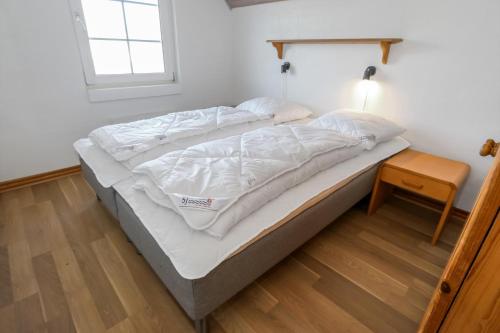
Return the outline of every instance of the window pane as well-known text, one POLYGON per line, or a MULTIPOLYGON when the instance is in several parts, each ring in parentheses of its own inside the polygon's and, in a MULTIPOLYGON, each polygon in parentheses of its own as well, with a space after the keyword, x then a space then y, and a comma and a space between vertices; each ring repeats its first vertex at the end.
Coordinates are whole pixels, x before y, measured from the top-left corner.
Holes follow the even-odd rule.
POLYGON ((124 3, 128 33, 130 39, 161 40, 160 22, 159 19, 158 7, 131 3, 124 3))
POLYGON ((164 66, 163 54, 162 49, 162 44, 159 42, 130 42, 131 55, 132 61, 132 65, 135 73, 161 73, 165 71, 164 66))
POLYGON ((96 75, 109 74, 130 74, 131 72, 129 55, 127 42, 123 41, 114 41, 90 40, 90 44, 96 75))
POLYGON ((82 3, 84 11, 85 21, 89 38, 118 38, 122 39, 126 38, 125 27, 121 2, 105 0, 82 0, 82 3))

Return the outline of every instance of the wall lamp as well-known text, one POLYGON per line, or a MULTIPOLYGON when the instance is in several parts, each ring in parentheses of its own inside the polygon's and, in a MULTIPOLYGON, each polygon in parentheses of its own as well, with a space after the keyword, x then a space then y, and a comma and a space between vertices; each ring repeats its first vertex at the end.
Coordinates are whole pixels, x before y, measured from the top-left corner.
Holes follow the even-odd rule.
POLYGON ((290 62, 284 62, 281 66, 281 73, 284 74, 288 72, 290 70, 291 66, 290 62))
POLYGON ((367 67, 365 71, 364 70, 363 80, 370 80, 371 76, 375 75, 376 73, 376 67, 372 66, 368 66, 370 67, 367 67))

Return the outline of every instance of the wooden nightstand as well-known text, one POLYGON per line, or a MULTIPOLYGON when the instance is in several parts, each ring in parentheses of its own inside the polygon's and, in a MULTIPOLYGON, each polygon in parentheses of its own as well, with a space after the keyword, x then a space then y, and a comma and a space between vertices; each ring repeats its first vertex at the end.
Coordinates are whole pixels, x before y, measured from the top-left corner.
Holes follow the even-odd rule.
POLYGON ((445 203, 445 207, 441 217, 433 235, 432 244, 435 245, 439 238, 450 213, 457 192, 469 173, 470 168, 467 164, 408 149, 386 161, 380 168, 375 183, 368 212, 369 216, 374 213, 382 203, 387 195, 391 193, 394 186, 440 201, 445 203))

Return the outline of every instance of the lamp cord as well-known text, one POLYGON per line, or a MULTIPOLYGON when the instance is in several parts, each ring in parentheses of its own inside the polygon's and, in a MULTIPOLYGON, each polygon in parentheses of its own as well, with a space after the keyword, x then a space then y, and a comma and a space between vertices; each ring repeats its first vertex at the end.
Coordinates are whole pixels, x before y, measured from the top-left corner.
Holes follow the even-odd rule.
POLYGON ((283 99, 286 99, 287 97, 287 80, 288 72, 284 73, 282 73, 281 88, 281 94, 283 99))
POLYGON ((364 101, 362 111, 364 112, 366 108, 368 95, 369 93, 368 89, 366 89, 364 101))

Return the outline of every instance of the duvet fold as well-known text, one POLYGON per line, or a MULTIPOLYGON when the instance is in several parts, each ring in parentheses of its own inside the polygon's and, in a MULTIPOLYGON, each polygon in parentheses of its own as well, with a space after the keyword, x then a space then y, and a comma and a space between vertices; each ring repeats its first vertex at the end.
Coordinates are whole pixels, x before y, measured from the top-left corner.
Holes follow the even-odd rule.
POLYGON ((263 128, 228 138, 207 142, 181 150, 168 153, 159 158, 140 165, 133 170, 139 176, 134 188, 144 191, 152 201, 178 213, 192 229, 204 232, 221 239, 235 224, 290 188, 303 182, 317 173, 361 153, 363 149, 359 139, 341 136, 334 130, 303 125, 286 125, 281 126, 263 128))

